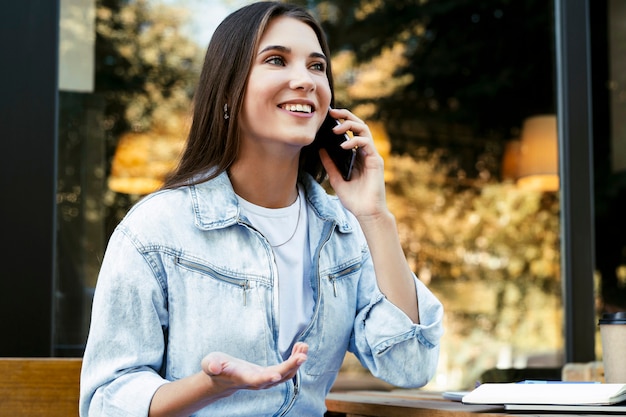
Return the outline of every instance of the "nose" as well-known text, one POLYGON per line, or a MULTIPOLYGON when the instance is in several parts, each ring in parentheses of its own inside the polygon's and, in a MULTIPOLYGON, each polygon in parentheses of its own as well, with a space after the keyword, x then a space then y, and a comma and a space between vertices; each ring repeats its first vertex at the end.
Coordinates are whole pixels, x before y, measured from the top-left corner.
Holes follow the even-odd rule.
POLYGON ((301 89, 306 91, 310 91, 314 90, 316 85, 314 80, 311 74, 306 66, 296 66, 292 68, 291 77, 289 84, 291 89, 301 89))

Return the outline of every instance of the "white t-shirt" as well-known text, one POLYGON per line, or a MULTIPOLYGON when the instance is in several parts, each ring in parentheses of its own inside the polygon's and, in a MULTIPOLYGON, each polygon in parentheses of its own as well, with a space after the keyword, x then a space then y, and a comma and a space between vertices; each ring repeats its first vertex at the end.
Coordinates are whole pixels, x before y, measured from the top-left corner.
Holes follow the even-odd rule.
POLYGON ((307 211, 304 193, 299 187, 297 200, 288 207, 275 209, 258 206, 238 197, 243 214, 250 220, 251 224, 265 236, 269 242, 275 255, 278 272, 278 291, 275 291, 275 305, 278 309, 279 325, 278 347, 284 359, 290 355, 292 345, 296 336, 309 324, 313 313, 314 303, 312 289, 306 273, 310 270, 310 260, 308 244, 307 211))

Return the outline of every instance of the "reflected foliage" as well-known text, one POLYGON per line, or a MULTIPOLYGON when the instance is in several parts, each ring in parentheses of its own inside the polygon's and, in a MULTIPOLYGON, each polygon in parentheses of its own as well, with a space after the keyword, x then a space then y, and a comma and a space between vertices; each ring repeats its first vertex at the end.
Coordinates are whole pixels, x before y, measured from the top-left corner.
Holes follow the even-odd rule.
POLYGON ((478 133, 499 128, 506 134, 524 118, 531 114, 554 110, 552 3, 539 0, 494 0, 477 2, 469 0, 405 1, 364 1, 340 0, 330 2, 318 1, 319 15, 323 18, 333 51, 346 49, 355 52, 358 63, 367 63, 399 42, 406 44, 404 55, 406 62, 396 68, 395 77, 410 75, 414 80, 393 97, 372 97, 383 99, 376 114, 386 119, 414 118, 418 109, 420 119, 430 119, 434 122, 452 122, 475 127, 478 133))
POLYGON ((441 374, 445 376, 445 386, 470 388, 483 371, 496 366, 503 355, 513 360, 540 353, 557 352, 562 348, 561 313, 559 210, 558 194, 521 191, 511 182, 477 181, 472 185, 449 176, 452 168, 442 158, 444 152, 430 152, 421 147, 412 155, 391 155, 386 161, 388 172, 388 197, 391 208, 396 216, 402 244, 412 268, 423 281, 427 282, 446 306, 446 335, 442 343, 441 374))
MULTIPOLYGON (((146 0, 127 1, 123 0, 97 0, 96 75, 96 93, 105 97, 106 105, 103 123, 106 134, 108 165, 106 176, 110 175, 111 162, 121 134, 125 132, 148 132, 155 124, 167 128, 170 123, 180 124, 180 115, 189 111, 202 57, 202 51, 195 42, 182 33, 182 27, 188 17, 188 10, 166 5, 157 5, 146 0)), ((115 226, 128 208, 128 204, 137 200, 141 196, 125 195, 110 191, 106 198, 109 230, 115 226)), ((187 132, 180 130, 178 134, 182 141, 187 132)))
POLYGON ((145 0, 127 2, 116 0, 99 0, 97 10, 96 71, 96 90, 107 97, 107 127, 114 135, 128 130, 145 131, 150 128, 153 119, 166 119, 169 113, 187 111, 197 76, 201 51, 195 43, 181 33, 181 27, 186 19, 186 11, 169 6, 151 5, 145 0))
POLYGON ((390 79, 402 81, 392 94, 382 94, 368 84, 360 93, 341 96, 339 102, 347 106, 368 108, 366 117, 385 121, 388 126, 394 151, 405 151, 407 144, 425 145, 432 149, 443 143, 470 176, 479 176, 473 161, 489 145, 486 139, 494 138, 501 142, 515 136, 523 119, 533 114, 554 113, 553 13, 552 2, 539 0, 490 0, 486 1, 458 0, 419 1, 345 0, 322 1, 307 1, 316 6, 317 14, 323 21, 333 51, 346 51, 354 57, 355 68, 339 77, 340 82, 354 90, 359 89, 363 73, 369 73, 373 63, 382 58, 389 69, 379 74, 378 84, 387 84, 390 79))

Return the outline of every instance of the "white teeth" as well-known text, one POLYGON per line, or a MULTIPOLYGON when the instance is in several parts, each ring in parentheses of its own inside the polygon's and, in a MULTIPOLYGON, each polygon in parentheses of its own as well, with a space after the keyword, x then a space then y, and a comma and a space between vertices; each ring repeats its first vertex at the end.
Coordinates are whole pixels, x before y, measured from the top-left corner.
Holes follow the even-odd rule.
POLYGON ((307 104, 287 104, 282 106, 284 109, 289 111, 300 112, 311 113, 312 111, 312 106, 311 106, 307 104))

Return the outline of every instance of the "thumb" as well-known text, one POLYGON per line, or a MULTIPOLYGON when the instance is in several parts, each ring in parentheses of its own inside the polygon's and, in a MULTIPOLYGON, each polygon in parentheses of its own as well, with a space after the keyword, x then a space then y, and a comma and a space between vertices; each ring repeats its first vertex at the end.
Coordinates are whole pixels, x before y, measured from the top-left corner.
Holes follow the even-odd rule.
POLYGON ((223 370, 223 365, 219 355, 210 354, 204 358, 202 362, 202 368, 205 373, 210 376, 213 376, 221 374, 223 370))

